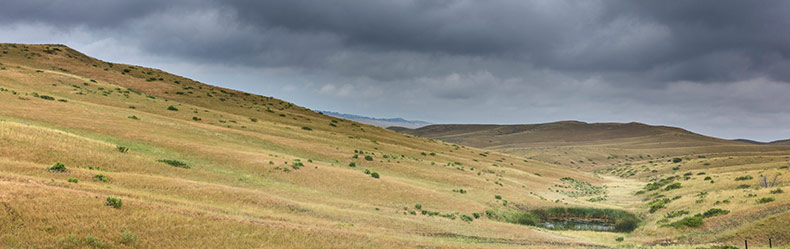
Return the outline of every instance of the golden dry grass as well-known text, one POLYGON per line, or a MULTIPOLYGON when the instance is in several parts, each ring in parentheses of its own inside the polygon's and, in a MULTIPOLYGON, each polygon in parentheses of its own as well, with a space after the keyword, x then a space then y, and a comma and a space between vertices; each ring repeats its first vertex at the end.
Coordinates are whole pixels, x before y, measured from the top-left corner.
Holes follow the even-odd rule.
MULTIPOLYGON (((666 240, 703 245, 722 239, 734 241, 746 234, 762 237, 787 235, 773 224, 786 224, 786 194, 777 195, 777 202, 755 205, 741 191, 728 189, 738 184, 724 179, 745 172, 753 175, 774 173, 786 154, 783 150, 733 149, 703 160, 685 160, 682 172, 704 170, 718 182, 709 186, 696 175, 671 194, 690 195, 707 189, 711 193, 704 205, 695 204, 691 197, 679 199, 662 212, 688 206, 695 212, 704 211, 715 198, 733 195, 750 203, 729 203, 730 215, 707 220, 691 239, 671 228, 655 226, 657 217, 646 214, 642 197, 633 194, 654 176, 675 174, 672 163, 655 163, 656 172, 640 172, 627 178, 581 171, 570 167, 403 134, 323 115, 281 100, 207 85, 154 69, 99 61, 60 45, 0 44, 0 72, 0 247, 21 248, 466 248, 550 248, 652 246, 666 240), (561 206, 584 206, 625 209, 645 216, 645 225, 632 234, 568 231, 562 232, 506 223, 482 217, 471 222, 418 214, 417 203, 424 209, 459 216, 491 210, 503 211, 561 206), (556 191, 564 176, 606 187, 607 199, 596 203, 586 200, 593 196, 571 197, 556 191), (736 215, 752 216, 766 209, 776 214, 741 224, 722 223, 736 215), (123 206, 118 210, 104 205, 107 195, 123 199, 123 206), (45 170, 56 162, 63 162, 68 170, 62 174, 45 170), (158 159, 178 160, 188 164, 190 169, 169 166, 158 159), (365 169, 382 174, 378 180, 364 173, 365 169), (97 173, 110 179, 106 182, 95 180, 97 173), (116 145, 130 148, 125 154, 118 151, 116 145), (291 166, 298 161, 305 165, 297 170, 291 166), (495 195, 500 195, 510 203, 506 206, 495 195), (613 241, 618 236, 626 236, 625 242, 613 241), (52 96, 55 100, 42 99, 41 95, 52 96)), ((566 155, 564 149, 549 149, 572 158, 593 154, 610 155, 619 148, 581 146, 566 155)), ((600 168, 633 168, 648 163, 646 159, 619 158, 600 168)), ((753 190, 762 197, 768 189, 753 190)), ((684 150, 687 155, 703 152, 684 150)), ((706 151, 721 151, 702 146, 706 151)))

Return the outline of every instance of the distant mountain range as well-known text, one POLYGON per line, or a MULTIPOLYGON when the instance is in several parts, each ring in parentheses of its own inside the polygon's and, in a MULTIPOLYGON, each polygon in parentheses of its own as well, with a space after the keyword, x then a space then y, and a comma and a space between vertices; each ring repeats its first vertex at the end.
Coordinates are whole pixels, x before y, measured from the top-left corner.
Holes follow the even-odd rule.
POLYGON ((383 128, 392 127, 403 127, 412 129, 416 129, 422 127, 433 124, 428 122, 415 120, 408 120, 401 118, 378 118, 362 116, 350 114, 340 113, 329 111, 321 111, 315 110, 326 115, 327 115, 350 120, 371 125, 378 126, 383 128))

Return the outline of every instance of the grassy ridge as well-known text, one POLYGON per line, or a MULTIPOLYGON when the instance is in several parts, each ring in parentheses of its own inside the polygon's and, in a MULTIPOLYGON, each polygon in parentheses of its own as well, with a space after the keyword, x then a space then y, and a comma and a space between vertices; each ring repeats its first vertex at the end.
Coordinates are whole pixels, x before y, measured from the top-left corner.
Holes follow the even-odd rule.
POLYGON ((1 44, 0 64, 0 176, 0 230, 13 232, 0 234, 0 247, 42 247, 185 248, 208 247, 252 248, 317 248, 514 247, 555 245, 575 246, 592 244, 584 240, 553 236, 545 232, 472 216, 500 203, 492 196, 503 195, 508 201, 536 207, 556 205, 561 196, 545 189, 567 176, 595 183, 602 181, 591 174, 565 169, 493 152, 489 157, 478 156, 485 151, 401 134, 371 126, 326 116, 278 99, 211 86, 150 68, 99 61, 60 45, 1 44), (413 207, 417 202, 426 210, 450 217, 423 215, 413 207), (65 172, 54 172, 46 169, 57 161, 63 163, 65 172), (106 206, 108 197, 120 199, 118 207, 106 206), (529 194, 531 190, 547 200, 529 194))

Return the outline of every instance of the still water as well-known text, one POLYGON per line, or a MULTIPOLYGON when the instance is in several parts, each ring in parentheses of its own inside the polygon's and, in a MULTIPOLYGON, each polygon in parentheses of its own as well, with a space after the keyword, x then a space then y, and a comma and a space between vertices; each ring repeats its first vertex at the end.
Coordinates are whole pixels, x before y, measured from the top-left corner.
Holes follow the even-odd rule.
POLYGON ((569 220, 549 220, 542 223, 543 227, 554 230, 581 230, 604 231, 613 231, 615 227, 613 223, 598 221, 569 220))

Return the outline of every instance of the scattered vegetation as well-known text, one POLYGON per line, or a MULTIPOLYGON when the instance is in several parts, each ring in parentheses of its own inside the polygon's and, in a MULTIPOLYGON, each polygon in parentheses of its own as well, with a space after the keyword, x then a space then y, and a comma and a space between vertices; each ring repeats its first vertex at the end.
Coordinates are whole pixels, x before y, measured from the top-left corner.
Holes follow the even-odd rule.
POLYGON ((182 168, 189 169, 190 167, 185 163, 180 161, 168 159, 161 159, 156 161, 160 162, 165 163, 172 166, 182 168))

